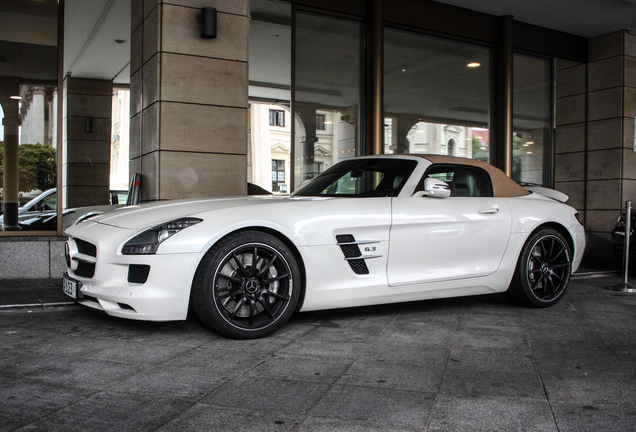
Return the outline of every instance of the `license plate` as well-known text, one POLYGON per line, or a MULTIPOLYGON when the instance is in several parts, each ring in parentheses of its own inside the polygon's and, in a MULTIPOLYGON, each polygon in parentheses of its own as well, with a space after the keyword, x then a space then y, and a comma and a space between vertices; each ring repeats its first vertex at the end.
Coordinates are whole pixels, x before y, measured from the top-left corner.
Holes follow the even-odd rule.
POLYGON ((65 273, 63 276, 63 290, 64 294, 74 299, 78 299, 78 291, 81 287, 82 283, 78 281, 72 279, 65 273))

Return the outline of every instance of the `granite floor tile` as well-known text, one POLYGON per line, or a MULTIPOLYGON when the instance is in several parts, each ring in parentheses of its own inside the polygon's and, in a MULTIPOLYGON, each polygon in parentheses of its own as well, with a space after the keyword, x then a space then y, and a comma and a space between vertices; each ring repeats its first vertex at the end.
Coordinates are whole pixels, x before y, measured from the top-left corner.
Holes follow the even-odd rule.
POLYGON ((468 398, 469 397, 497 397, 520 398, 539 400, 545 400, 545 394, 538 373, 526 373, 503 371, 492 371, 453 369, 447 369, 443 378, 440 393, 468 398))
POLYGON ((258 410, 218 407, 205 404, 197 404, 157 430, 157 432, 181 432, 185 431, 194 432, 251 432, 255 431, 276 432, 295 430, 301 422, 304 417, 286 415, 276 412, 269 412, 258 410))
POLYGON ((304 381, 292 381, 267 377, 242 376, 228 383, 218 390, 200 401, 202 403, 227 408, 248 407, 253 410, 292 416, 305 416, 328 391, 331 385, 304 381))
POLYGON ((630 400, 628 405, 622 404, 618 401, 607 400, 605 404, 584 404, 562 403, 552 403, 552 407, 555 419, 560 432, 596 431, 611 432, 619 432, 632 431, 636 430, 636 405, 630 400))
POLYGON ((418 392, 345 385, 335 385, 310 413, 311 416, 349 420, 364 421, 384 423, 389 425, 423 429, 427 426, 436 393, 418 392))
POLYGON ((555 425, 550 406, 546 401, 539 400, 535 401, 504 397, 468 397, 439 394, 436 400, 427 432, 469 431, 474 432, 509 432, 516 431, 555 432, 559 431, 555 425))
POLYGON ((338 384, 345 385, 351 385, 423 392, 436 392, 439 390, 442 378, 444 372, 443 368, 429 368, 418 366, 390 363, 365 357, 355 362, 347 371, 345 375, 339 380, 338 384))
POLYGON ((268 377, 292 381, 300 381, 313 382, 327 384, 332 384, 339 380, 343 375, 351 366, 354 361, 345 358, 341 359, 336 358, 332 359, 283 355, 274 355, 264 359, 244 375, 252 377, 268 377))
POLYGON ((153 431, 171 420, 177 415, 191 407, 192 403, 178 399, 170 399, 160 395, 147 396, 143 397, 139 395, 124 395, 116 393, 104 392, 79 401, 75 404, 71 405, 47 415, 19 430, 25 432, 79 432, 90 431, 99 432, 122 431, 153 431))

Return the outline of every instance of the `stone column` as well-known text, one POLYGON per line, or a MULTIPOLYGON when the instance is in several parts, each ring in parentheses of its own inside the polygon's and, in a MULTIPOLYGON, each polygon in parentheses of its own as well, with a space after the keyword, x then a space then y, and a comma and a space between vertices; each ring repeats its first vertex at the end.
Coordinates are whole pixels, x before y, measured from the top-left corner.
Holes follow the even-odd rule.
POLYGON ((565 193, 570 197, 568 203, 577 209, 583 218, 585 215, 585 182, 586 178, 585 171, 587 142, 586 135, 586 105, 587 101, 586 88, 587 72, 585 64, 566 60, 556 59, 556 117, 554 169, 555 177, 555 188, 565 193))
POLYGON ((18 133, 19 127, 21 122, 18 116, 18 105, 17 101, 9 101, 1 103, 4 113, 3 123, 4 131, 4 157, 3 166, 4 170, 3 175, 3 230, 8 231, 19 230, 18 221, 18 195, 19 191, 18 174, 18 148, 19 144, 18 133))
POLYGON ((248 59, 249 0, 174 0, 170 2, 132 0, 131 73, 131 110, 130 173, 142 172, 142 197, 144 201, 192 197, 246 195, 247 143, 248 59), (197 16, 201 7, 217 7, 217 37, 213 39, 201 39, 197 16))
POLYGON ((109 204, 111 119, 112 111, 112 82, 108 80, 98 80, 67 77, 64 80, 64 128, 65 132, 63 170, 63 204, 65 208, 109 204))
POLYGON ((589 47, 589 61, 587 65, 557 60, 557 121, 555 153, 555 188, 571 196, 568 203, 578 209, 584 218, 588 244, 586 255, 592 258, 611 258, 613 243, 611 233, 617 218, 624 208, 625 201, 636 202, 636 144, 634 126, 636 119, 636 36, 623 30, 591 39, 589 47))
POLYGON ((590 256, 597 257, 610 257, 612 244, 611 231, 627 200, 636 201, 636 158, 634 136, 634 124, 636 117, 636 37, 625 30, 590 39, 590 53, 587 68, 588 116, 587 135, 588 140, 587 165, 586 227, 588 234, 590 256))

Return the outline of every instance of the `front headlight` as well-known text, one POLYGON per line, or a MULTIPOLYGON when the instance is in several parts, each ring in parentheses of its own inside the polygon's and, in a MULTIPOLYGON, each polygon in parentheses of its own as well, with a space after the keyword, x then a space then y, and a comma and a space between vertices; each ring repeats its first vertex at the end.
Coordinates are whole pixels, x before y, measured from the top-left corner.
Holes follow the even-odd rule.
POLYGON ((181 218, 149 229, 137 235, 124 244, 122 250, 122 254, 127 255, 134 255, 155 254, 159 245, 164 241, 181 230, 203 221, 202 219, 194 218, 181 218))

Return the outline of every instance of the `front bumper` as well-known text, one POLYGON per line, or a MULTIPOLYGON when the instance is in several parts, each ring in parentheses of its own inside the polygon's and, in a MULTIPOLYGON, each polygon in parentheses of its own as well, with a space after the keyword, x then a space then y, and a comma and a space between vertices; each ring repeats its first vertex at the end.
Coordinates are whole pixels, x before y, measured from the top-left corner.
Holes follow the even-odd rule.
POLYGON ((94 240, 102 236, 80 239, 71 236, 67 243, 67 254, 68 276, 82 283, 78 293, 77 303, 106 313, 113 316, 138 320, 159 321, 184 320, 187 316, 190 292, 194 275, 203 256, 202 253, 139 255, 123 255, 117 251, 120 244, 108 241, 98 242, 94 240), (130 275, 139 268, 148 270, 147 277, 130 275), (96 250, 87 250, 85 245, 78 246, 82 241, 94 245, 96 250))

